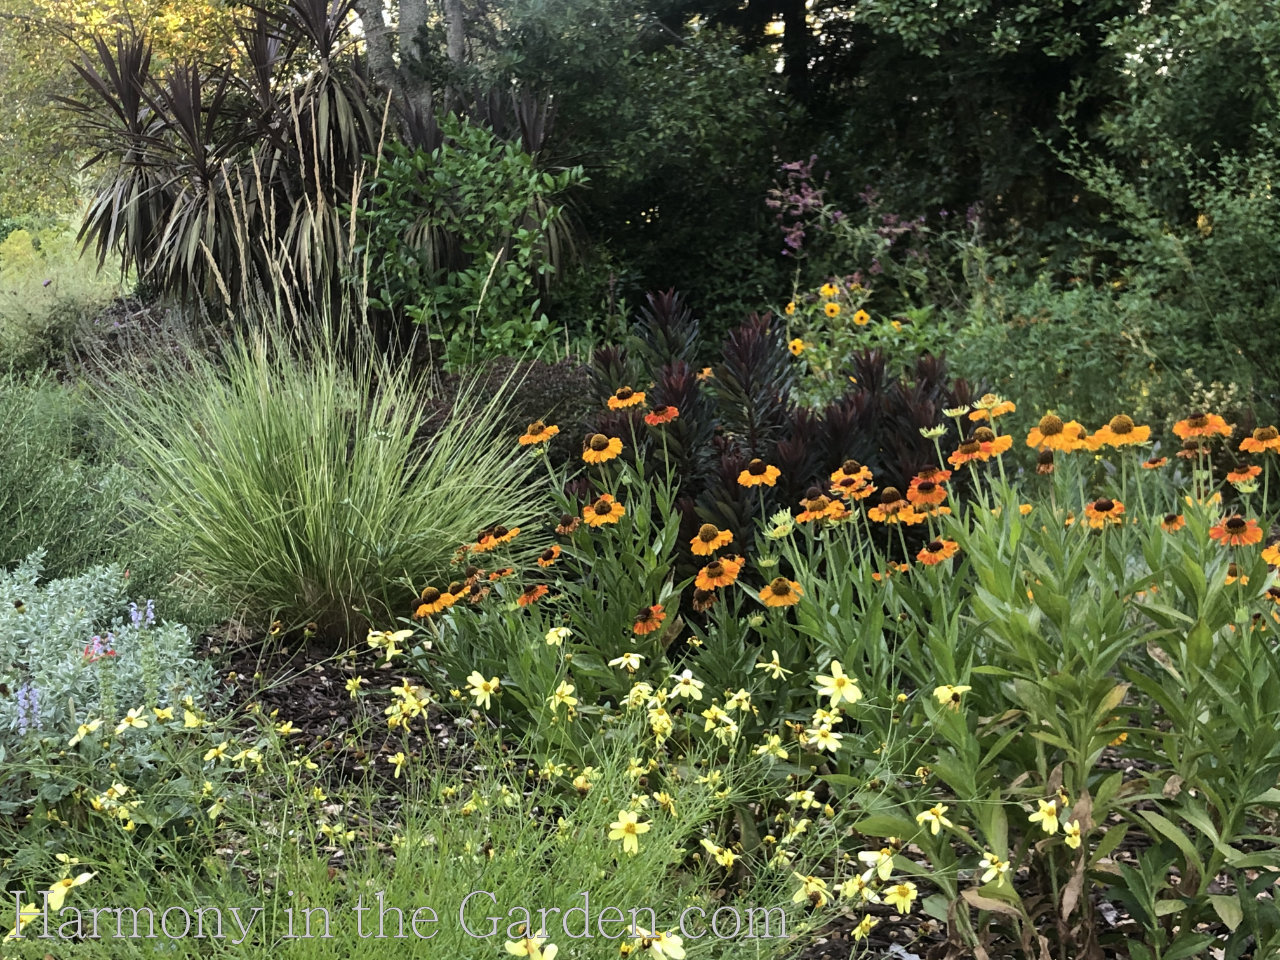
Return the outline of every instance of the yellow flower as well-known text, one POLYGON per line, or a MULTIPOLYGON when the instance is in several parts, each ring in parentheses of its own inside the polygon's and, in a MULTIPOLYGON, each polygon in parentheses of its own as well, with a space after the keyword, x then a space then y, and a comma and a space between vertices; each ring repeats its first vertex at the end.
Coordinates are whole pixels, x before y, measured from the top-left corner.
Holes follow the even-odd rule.
POLYGON ((626 810, 620 810, 617 815, 617 820, 610 825, 609 840, 622 840, 624 852, 631 855, 637 854, 639 850, 638 836, 651 830, 651 824, 646 822, 640 822, 637 815, 633 812, 626 810))
POLYGON ((548 630, 545 636, 545 642, 549 645, 559 646, 563 645, 564 641, 572 636, 572 632, 570 628, 562 627, 554 627, 548 630))
POLYGON ((867 938, 873 928, 879 921, 870 914, 865 914, 853 931, 853 937, 856 942, 867 938))
POLYGON ((618 667, 632 673, 639 669, 644 656, 633 652, 625 652, 620 656, 608 661, 608 665, 614 667, 618 667))
POLYGON ((938 836, 941 827, 949 828, 953 826, 952 822, 943 815, 950 808, 946 805, 939 803, 916 816, 916 822, 920 824, 929 823, 931 835, 938 836))
POLYGON ((788 348, 793 356, 798 356, 805 350, 805 344, 803 340, 799 338, 795 338, 788 342, 788 348))
POLYGON ((956 710, 959 709, 962 694, 970 691, 972 687, 965 685, 955 685, 945 684, 934 688, 933 694, 940 705, 956 710))
POLYGON ((491 696, 499 690, 500 682, 498 676, 487 680, 477 671, 473 671, 467 679, 471 695, 475 698, 476 704, 487 709, 491 709, 491 696))
POLYGON ((229 741, 223 741, 218 745, 211 748, 203 755, 204 762, 208 762, 220 759, 225 756, 229 748, 229 741))
POLYGON ((778 651, 774 649, 770 660, 755 663, 755 668, 766 672, 775 680, 780 680, 784 679, 794 671, 788 670, 782 667, 780 661, 778 651))
POLYGON ((73 878, 65 878, 52 885, 48 890, 47 904, 50 914, 56 913, 63 908, 67 892, 74 887, 80 886, 86 883, 97 874, 92 872, 84 872, 73 878))
POLYGON ((865 326, 870 322, 871 316, 864 310, 857 310, 852 319, 853 323, 858 326, 865 326))
POLYGON ((824 313, 829 318, 833 318, 839 315, 841 311, 841 307, 839 303, 831 301, 824 305, 824 313))
POLYGON ((1077 849, 1081 843, 1081 828, 1078 820, 1075 820, 1063 826, 1065 843, 1072 849, 1077 849))
POLYGON ((574 696, 575 686, 565 681, 561 681, 554 692, 548 699, 548 703, 554 714, 561 705, 571 708, 578 704, 579 700, 574 696))
POLYGON ((362 676, 355 676, 347 680, 345 684, 345 689, 349 694, 351 699, 356 699, 358 692, 365 681, 362 676))
POLYGON ((828 727, 819 727, 819 728, 807 730, 806 733, 810 741, 820 750, 825 750, 834 753, 838 752, 842 735, 833 731, 828 727))
POLYGON ((402 750, 388 758, 388 762, 394 765, 394 772, 393 777, 398 779, 402 772, 404 766, 408 759, 402 750))
POLYGON ((153 707, 152 711, 158 721, 170 721, 174 719, 174 708, 170 707, 161 708, 153 707))
POLYGON ((801 882, 801 886, 792 897, 792 902, 800 903, 807 899, 819 908, 825 906, 828 901, 828 888, 824 879, 815 876, 793 873, 794 877, 801 882))
POLYGON ((884 891, 883 898, 885 902, 897 908, 900 912, 905 913, 909 912, 913 903, 917 896, 917 886, 911 881, 902 881, 884 891))
POLYGON ((1037 800, 1039 807, 1038 811, 1029 815, 1029 822, 1040 824, 1045 833, 1050 834, 1056 833, 1058 828, 1058 810, 1056 801, 1037 800))
POLYGON ((95 718, 87 723, 78 725, 76 734, 68 741, 68 746, 75 746, 88 735, 98 730, 101 726, 103 722, 100 718, 95 718))
POLYGON ((794 314, 796 311, 796 305, 794 301, 789 301, 786 305, 784 309, 784 313, 789 316, 794 314))
POLYGON ((288 737, 297 731, 291 721, 287 721, 287 720, 275 726, 276 733, 283 737, 288 737))
POLYGON ((829 281, 819 289, 820 296, 828 299, 833 298, 837 295, 839 291, 837 286, 829 281))
POLYGON ((833 660, 829 667, 830 675, 820 675, 815 678, 817 682, 819 695, 829 697, 831 707, 837 706, 842 700, 849 703, 856 703, 863 697, 856 680, 843 672, 842 666, 838 660, 833 660))
POLYGON ((546 944, 546 937, 525 937, 516 941, 509 941, 504 944, 505 949, 508 954, 518 957, 526 957, 530 960, 554 960, 558 952, 558 947, 553 944, 546 944))
POLYGON ((882 882, 887 881, 892 873, 893 865, 893 854, 889 848, 883 848, 878 851, 863 851, 858 854, 858 859, 869 866, 862 876, 863 882, 870 883, 873 877, 877 877, 882 882))
POLYGON ((981 882, 985 884, 999 878, 1002 882, 1004 875, 1008 872, 1010 865, 1008 861, 1003 860, 994 853, 988 852, 979 863, 979 869, 984 871, 981 876, 981 882))
POLYGON ((136 707, 130 709, 125 716, 115 728, 116 735, 122 734, 128 728, 141 729, 148 727, 148 721, 142 718, 142 708, 136 707))
POLYGON ((672 676, 676 683, 671 692, 672 697, 679 696, 701 701, 702 693, 705 683, 692 676, 691 670, 686 669, 681 674, 672 676))
POLYGON ((205 724, 204 719, 189 709, 184 709, 184 728, 199 728, 205 724))

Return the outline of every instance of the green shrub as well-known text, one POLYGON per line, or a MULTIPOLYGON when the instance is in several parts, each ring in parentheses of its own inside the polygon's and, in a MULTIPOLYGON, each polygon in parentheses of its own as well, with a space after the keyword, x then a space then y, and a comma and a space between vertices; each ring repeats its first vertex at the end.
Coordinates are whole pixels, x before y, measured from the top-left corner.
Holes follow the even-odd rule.
POLYGON ((95 314, 122 291, 118 280, 99 274, 91 259, 81 259, 73 231, 64 227, 31 232, 25 229, 12 230, 0 243, 0 370, 39 367, 65 353, 95 314))
POLYGON ((94 433, 101 428, 86 406, 70 392, 48 381, 24 382, 12 376, 0 377, 0 420, 7 434, 0 450, 0 557, 0 568, 16 563, 37 549, 43 549, 46 574, 56 577, 78 572, 91 564, 105 559, 124 529, 123 514, 131 483, 124 467, 103 461, 94 433))
POLYGON ((359 634, 370 620, 407 613, 411 595, 403 583, 441 575, 458 545, 473 539, 479 529, 497 522, 519 525, 540 495, 526 483, 532 463, 513 459, 514 444, 497 442, 507 428, 505 387, 487 398, 464 385, 443 410, 422 377, 405 365, 392 369, 376 357, 350 362, 322 347, 305 359, 293 354, 272 334, 237 338, 218 364, 193 355, 189 368, 137 383, 120 374, 102 397, 141 471, 140 483, 151 501, 150 522, 172 543, 185 545, 182 559, 219 596, 257 616, 277 616, 297 626, 313 620, 331 639, 359 634))
POLYGON ((369 261, 370 305, 425 325, 431 340, 442 344, 450 361, 506 355, 545 345, 551 322, 539 311, 538 291, 554 271, 558 243, 563 243, 563 214, 555 199, 585 179, 580 167, 555 173, 539 170, 534 158, 515 143, 501 141, 485 127, 450 117, 442 122, 443 144, 429 152, 397 143, 387 146, 376 177, 371 180, 360 210, 361 246, 369 261))

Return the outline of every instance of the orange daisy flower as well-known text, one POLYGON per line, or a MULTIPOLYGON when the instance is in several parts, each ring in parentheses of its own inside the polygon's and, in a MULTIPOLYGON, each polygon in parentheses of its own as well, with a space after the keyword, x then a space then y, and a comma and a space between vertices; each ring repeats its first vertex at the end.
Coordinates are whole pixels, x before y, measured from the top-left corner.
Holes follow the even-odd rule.
POLYGON ((561 547, 557 544, 553 544, 545 550, 537 559, 537 564, 542 567, 550 567, 557 561, 561 554, 561 547))
POLYGON ((994 394, 987 393, 975 403, 975 409, 969 413, 970 421, 978 422, 990 420, 1015 411, 1017 406, 1011 401, 1005 400, 994 394))
POLYGON ((538 584, 525 587, 521 595, 517 598, 516 602, 518 606, 525 607, 530 606, 548 593, 548 587, 544 584, 538 584))
POLYGON ((921 480, 930 480, 936 483, 943 483, 949 480, 952 475, 952 471, 938 466, 928 466, 921 469, 917 474, 917 478, 921 480))
POLYGON ((712 367, 709 366, 704 368, 696 375, 696 379, 700 382, 705 382, 706 380, 713 379, 714 375, 712 367))
POLYGON ((714 605, 717 595, 715 589, 707 590, 699 588, 695 588, 692 599, 692 609, 696 612, 704 612, 710 609, 714 605))
POLYGON ((849 459, 844 461, 840 467, 830 475, 831 482, 838 483, 847 478, 857 481, 870 482, 872 478, 870 469, 855 460, 849 459))
POLYGON ((629 386, 624 386, 617 389, 607 402, 610 409, 616 410, 628 408, 644 403, 646 396, 644 392, 636 391, 629 386))
POLYGON ((1108 523, 1117 524, 1121 523, 1121 516, 1124 512, 1124 506, 1121 502, 1107 498, 1100 498, 1086 505, 1085 514, 1090 526, 1095 529, 1101 529, 1108 523))
POLYGON ((948 462, 957 469, 969 462, 986 460, 990 454, 984 452, 981 444, 978 440, 971 438, 961 443, 957 449, 947 457, 948 462))
POLYGON ((881 582, 887 579, 896 573, 906 573, 910 568, 909 563, 903 562, 891 563, 888 568, 882 573, 877 571, 872 573, 872 579, 877 582, 881 582))
POLYGON ((1242 575, 1236 563, 1233 562, 1228 564, 1225 580, 1226 585, 1238 581, 1243 585, 1247 585, 1250 578, 1246 575, 1242 575))
POLYGON ((559 427, 545 424, 539 420, 529 424, 524 434, 518 438, 519 444, 524 445, 542 444, 548 441, 559 433, 559 427))
POLYGON ((1169 513, 1164 516, 1161 522, 1161 529, 1168 533, 1176 532, 1184 528, 1186 524, 1185 515, 1169 513))
POLYGON ((706 591, 711 591, 718 587, 726 587, 732 585, 736 580, 742 567, 742 559, 738 557, 716 559, 699 570, 694 582, 696 588, 706 591))
POLYGON ((874 484, 852 477, 846 476, 831 484, 829 489, 838 496, 848 498, 852 500, 862 500, 874 493, 877 489, 874 484))
POLYGON ((651 426, 655 426, 670 423, 679 417, 679 410, 675 406, 663 405, 659 405, 644 417, 645 423, 651 426))
POLYGON ((936 539, 931 541, 917 553, 917 558, 923 565, 936 565, 955 555, 959 548, 957 542, 949 540, 936 539))
POLYGON ((1011 435, 997 435, 988 427, 983 426, 975 429, 972 438, 980 444, 984 460, 992 456, 999 456, 1011 448, 1013 440, 1011 435))
POLYGON ((1218 541, 1224 546, 1235 546, 1250 545, 1261 542, 1263 533, 1256 520, 1246 520, 1238 514, 1221 521, 1210 529, 1209 534, 1210 538, 1218 541))
POLYGON ((1157 469, 1167 464, 1167 457, 1152 457, 1145 461, 1141 464, 1142 468, 1150 470, 1157 469))
POLYGON ((946 501, 948 495, 946 488, 932 480, 923 480, 918 476, 912 479, 906 494, 908 501, 914 506, 923 506, 940 505, 946 501))
POLYGON ((1221 416, 1214 414, 1209 414, 1198 412, 1174 424, 1173 433, 1184 440, 1195 437, 1210 437, 1215 435, 1230 436, 1232 429, 1221 416))
POLYGON ((1254 429, 1250 436, 1243 439, 1239 446, 1239 450, 1250 453, 1275 452, 1280 452, 1280 433, 1275 426, 1267 426, 1254 429))
POLYGON ((1104 446, 1119 447, 1147 442, 1150 436, 1150 426, 1136 426, 1129 415, 1121 414, 1114 417, 1103 427, 1094 433, 1088 440, 1095 449, 1104 446))
POLYGON ((658 630, 666 616, 662 605, 657 604, 644 608, 635 616, 632 629, 636 635, 645 635, 658 630))
POLYGON ((828 510, 832 502, 827 496, 819 495, 800 500, 800 504, 806 509, 795 518, 798 523, 805 523, 825 518, 828 514, 828 510))
POLYGON ((1055 468, 1055 458, 1053 450, 1046 448, 1038 451, 1037 456, 1037 465, 1036 469, 1038 474, 1048 475, 1053 473, 1055 468))
POLYGON ((1271 544, 1262 551, 1261 556, 1264 561, 1272 566, 1280 566, 1280 540, 1271 544))
POLYGON ((831 501, 825 512, 826 519, 831 520, 842 520, 851 516, 852 514, 848 507, 839 498, 831 501))
POLYGON ((514 567, 505 567, 491 572, 488 576, 488 580, 492 582, 498 581, 515 573, 514 567))
POLYGON ((559 523, 555 529, 556 534, 562 536, 571 536, 576 530, 581 522, 579 517, 569 514, 562 514, 559 523))
POLYGON ((625 508, 609 494, 602 494, 596 501, 583 508, 583 519, 589 526, 597 527, 607 524, 616 524, 625 513, 625 508))
POLYGON ((765 606, 774 607, 788 606, 796 604, 803 593, 801 586, 796 582, 783 577, 778 577, 773 580, 761 590, 759 596, 761 601, 765 606))
POLYGON ((1210 454, 1208 446, 1203 445, 1196 439, 1183 440, 1181 448, 1175 455, 1180 458, 1191 460, 1210 454))
POLYGON ((739 485, 746 487, 765 485, 772 487, 781 474, 780 469, 772 465, 767 465, 762 459, 756 458, 750 461, 745 469, 740 472, 737 481, 739 485))
POLYGON ((414 615, 415 619, 421 619, 444 610, 456 603, 458 598, 451 594, 429 585, 421 591, 414 615))
POLYGON ((1233 484, 1245 483, 1260 475, 1262 471, 1261 467, 1257 465, 1249 465, 1249 466, 1236 469, 1227 473, 1226 480, 1233 484))
POLYGON ((588 438, 584 446, 582 458, 586 463, 593 464, 603 463, 615 458, 621 454, 623 447, 621 438, 610 438, 602 434, 597 433, 588 438))
POLYGON ((911 502, 904 497, 898 488, 890 486, 885 488, 882 492, 879 504, 871 508, 868 512, 869 518, 876 522, 896 522, 895 518, 900 514, 911 510, 911 502))
POLYGON ((699 556, 709 556, 719 549, 727 545, 733 541, 733 535, 730 531, 718 529, 715 525, 707 523, 701 526, 696 536, 692 539, 691 544, 693 554, 699 556))
POLYGON ((1081 448, 1084 444, 1085 431, 1082 425, 1075 421, 1063 422, 1060 417, 1047 413, 1029 433, 1026 442, 1028 446, 1036 448, 1043 447, 1064 452, 1070 452, 1081 448))

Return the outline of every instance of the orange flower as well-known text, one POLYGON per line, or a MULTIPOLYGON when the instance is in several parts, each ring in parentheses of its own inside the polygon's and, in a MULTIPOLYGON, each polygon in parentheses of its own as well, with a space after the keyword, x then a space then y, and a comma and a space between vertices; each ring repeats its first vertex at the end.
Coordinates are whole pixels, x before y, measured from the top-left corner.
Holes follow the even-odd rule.
POLYGON ((700 527, 698 533, 691 542, 692 552, 699 556, 710 556, 717 550, 727 545, 733 541, 733 534, 727 530, 721 531, 715 525, 707 523, 700 527))
POLYGON ((704 368, 696 375, 696 379, 701 382, 714 378, 713 368, 709 366, 704 368))
POLYGON ((1275 426, 1267 426, 1254 429, 1251 435, 1242 440, 1239 446, 1240 451, 1253 453, 1272 452, 1280 452, 1280 433, 1275 426))
POLYGON ((666 405, 659 405, 644 417, 645 423, 651 426, 655 426, 670 423, 679 417, 679 411, 677 407, 666 405))
POLYGON ((1256 520, 1251 519, 1247 521, 1239 515, 1235 515, 1229 518, 1225 518, 1209 530, 1210 538, 1218 541, 1224 546, 1235 546, 1250 545, 1261 542, 1263 533, 1256 520))
POLYGON ((1260 475, 1262 471, 1261 467, 1257 465, 1249 465, 1249 466, 1236 469, 1227 473, 1226 480, 1230 483, 1234 484, 1245 483, 1260 475))
POLYGON ((711 591, 718 587, 728 587, 736 581, 742 566, 742 559, 738 557, 733 557, 714 560, 702 568, 694 579, 695 587, 702 590, 711 591))
POLYGON ((610 438, 602 434, 597 433, 588 438, 584 446, 582 458, 586 463, 593 464, 603 463, 620 456, 623 446, 621 438, 610 438))
POLYGON ((840 467, 829 476, 833 483, 838 483, 847 478, 855 481, 870 482, 872 478, 871 472, 869 468, 855 460, 850 459, 844 461, 840 467))
POLYGON ((1266 563, 1272 566, 1280 566, 1280 541, 1272 543, 1262 551, 1261 556, 1266 563))
POLYGON ((1151 470, 1160 468, 1167 464, 1167 457, 1152 457, 1142 463, 1141 466, 1145 469, 1151 470))
POLYGON ((498 581, 515 573, 514 568, 506 567, 491 572, 488 576, 488 580, 492 582, 498 581))
POLYGON ((1169 534, 1185 528, 1186 523, 1184 515, 1171 513, 1165 515, 1161 522, 1161 529, 1169 534))
POLYGON ((936 539, 931 541, 917 553, 917 560, 926 565, 936 565, 954 556, 958 549, 958 543, 954 541, 936 539))
POLYGON ((885 523, 897 522, 901 514, 911 512, 911 502, 904 498, 899 488, 890 486, 885 488, 881 493, 881 498, 879 504, 869 509, 868 516, 872 521, 885 523))
POLYGON ((1225 580, 1226 585, 1238 581, 1243 585, 1247 585, 1249 581, 1249 577, 1241 573, 1236 563, 1233 562, 1228 564, 1225 580))
POLYGON ((633 390, 630 386, 624 386, 617 389, 613 395, 608 400, 609 409, 617 410, 643 404, 645 400, 645 393, 633 390))
POLYGON ((553 544, 545 550, 537 559, 537 564, 542 567, 549 567, 553 565, 561 555, 561 547, 557 544, 553 544))
POLYGON ((1045 447, 1037 452, 1037 465, 1036 469, 1038 474, 1048 475, 1053 473, 1055 468, 1055 462, 1054 451, 1045 447))
POLYGON ((990 420, 1015 411, 1017 406, 1011 401, 1005 400, 994 394, 987 393, 975 403, 975 409, 969 413, 969 419, 976 422, 990 420))
POLYGON ((524 590, 520 596, 516 600, 517 605, 524 607, 530 606, 548 593, 548 588, 545 584, 529 585, 524 590))
POLYGON ((806 509, 795 518, 798 523, 810 522, 825 518, 832 503, 828 496, 818 495, 801 500, 801 505, 806 509))
POLYGON ((444 610, 456 603, 458 598, 450 593, 442 591, 434 587, 428 586, 422 590, 414 615, 415 619, 421 619, 444 610))
POLYGON ((918 476, 912 479, 906 494, 907 499, 913 506, 926 505, 939 505, 945 502, 948 496, 946 488, 932 480, 923 480, 918 476))
POLYGON ((803 594, 803 590, 798 583, 779 576, 773 580, 762 589, 759 595, 761 601, 765 606, 774 607, 795 605, 803 594))
POLYGON ((663 605, 656 604, 642 609, 635 617, 632 629, 634 634, 643 635, 656 631, 660 627, 666 616, 663 610, 663 605))
POLYGON ((874 484, 851 477, 846 476, 831 485, 829 489, 838 496, 848 498, 852 500, 862 500, 869 496, 877 490, 874 484))
POLYGON ((1121 523, 1121 516, 1124 512, 1124 506, 1121 502, 1107 498, 1100 498, 1086 505, 1085 514, 1091 527, 1095 529, 1101 529, 1108 523, 1117 524, 1121 523))
POLYGON ((470 550, 475 553, 481 553, 494 549, 499 545, 514 540, 520 532, 520 528, 509 529, 501 525, 484 529, 478 534, 476 543, 470 546, 470 550))
POLYGON ((989 455, 983 451, 982 445, 978 440, 971 438, 962 443, 947 459, 950 464, 957 469, 969 462, 986 460, 989 455))
POLYGON ((1191 460, 1196 459, 1202 456, 1206 456, 1210 453, 1208 446, 1202 445, 1197 439, 1187 439, 1182 442, 1181 448, 1175 455, 1180 458, 1191 460))
POLYGON ((1103 427, 1094 433, 1089 439, 1090 445, 1096 448, 1107 445, 1117 447, 1145 443, 1150 437, 1150 426, 1136 426, 1129 415, 1121 414, 1114 417, 1103 427))
POLYGON ((707 590, 699 588, 695 588, 692 599, 692 609, 696 612, 704 612, 710 609, 714 605, 717 595, 715 589, 707 590))
POLYGON ((617 523, 625 513, 625 508, 609 494, 603 494, 593 503, 583 507, 583 518, 588 525, 594 527, 617 523))
POLYGON ((1070 452, 1081 448, 1084 444, 1084 427, 1075 421, 1063 422, 1058 416, 1047 413, 1029 433, 1026 442, 1029 447, 1046 448, 1066 452, 1070 452))
POLYGON ((551 425, 546 425, 541 420, 530 423, 525 432, 517 441, 522 445, 529 445, 545 443, 559 433, 559 427, 551 425))
POLYGON ((579 518, 570 514, 562 514, 559 523, 555 529, 556 534, 562 536, 571 536, 576 530, 581 522, 579 518))
POLYGON ((1221 416, 1214 414, 1209 414, 1198 412, 1174 424, 1173 429, 1174 434, 1184 440, 1195 437, 1208 437, 1216 435, 1230 436, 1232 429, 1221 416))
POLYGON ((907 572, 910 568, 909 563, 903 562, 898 563, 891 563, 886 571, 882 572, 873 572, 871 576, 874 581, 881 582, 896 573, 902 573, 907 572))
POLYGON ((738 476, 738 484, 745 487, 749 487, 761 485, 774 486, 776 481, 781 476, 781 471, 775 466, 765 464, 763 460, 756 458, 750 461, 747 466, 738 476))

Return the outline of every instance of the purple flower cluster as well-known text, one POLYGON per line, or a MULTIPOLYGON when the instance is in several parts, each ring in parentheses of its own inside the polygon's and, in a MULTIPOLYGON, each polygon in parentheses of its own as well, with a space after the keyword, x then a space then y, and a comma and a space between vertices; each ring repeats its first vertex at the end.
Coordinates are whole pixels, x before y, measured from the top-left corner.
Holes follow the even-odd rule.
POLYGON ((145 622, 145 626, 153 626, 155 622, 154 601, 150 599, 146 601, 145 612, 140 611, 136 602, 130 602, 129 607, 131 622, 134 627, 138 627, 145 622))
MULTIPOLYGON (((813 229, 815 233, 821 233, 826 202, 823 189, 814 185, 813 170, 817 158, 815 153, 806 161, 795 161, 781 165, 783 180, 770 189, 765 204, 768 209, 775 211, 775 220, 783 234, 784 247, 781 252, 785 256, 795 256, 801 254, 808 229, 813 229)), ((844 215, 840 210, 833 210, 826 213, 833 221, 839 221, 844 215)))
POLYGON ((17 689, 17 718, 19 735, 25 735, 31 727, 37 730, 43 729, 39 711, 39 691, 32 683, 26 682, 17 689))

